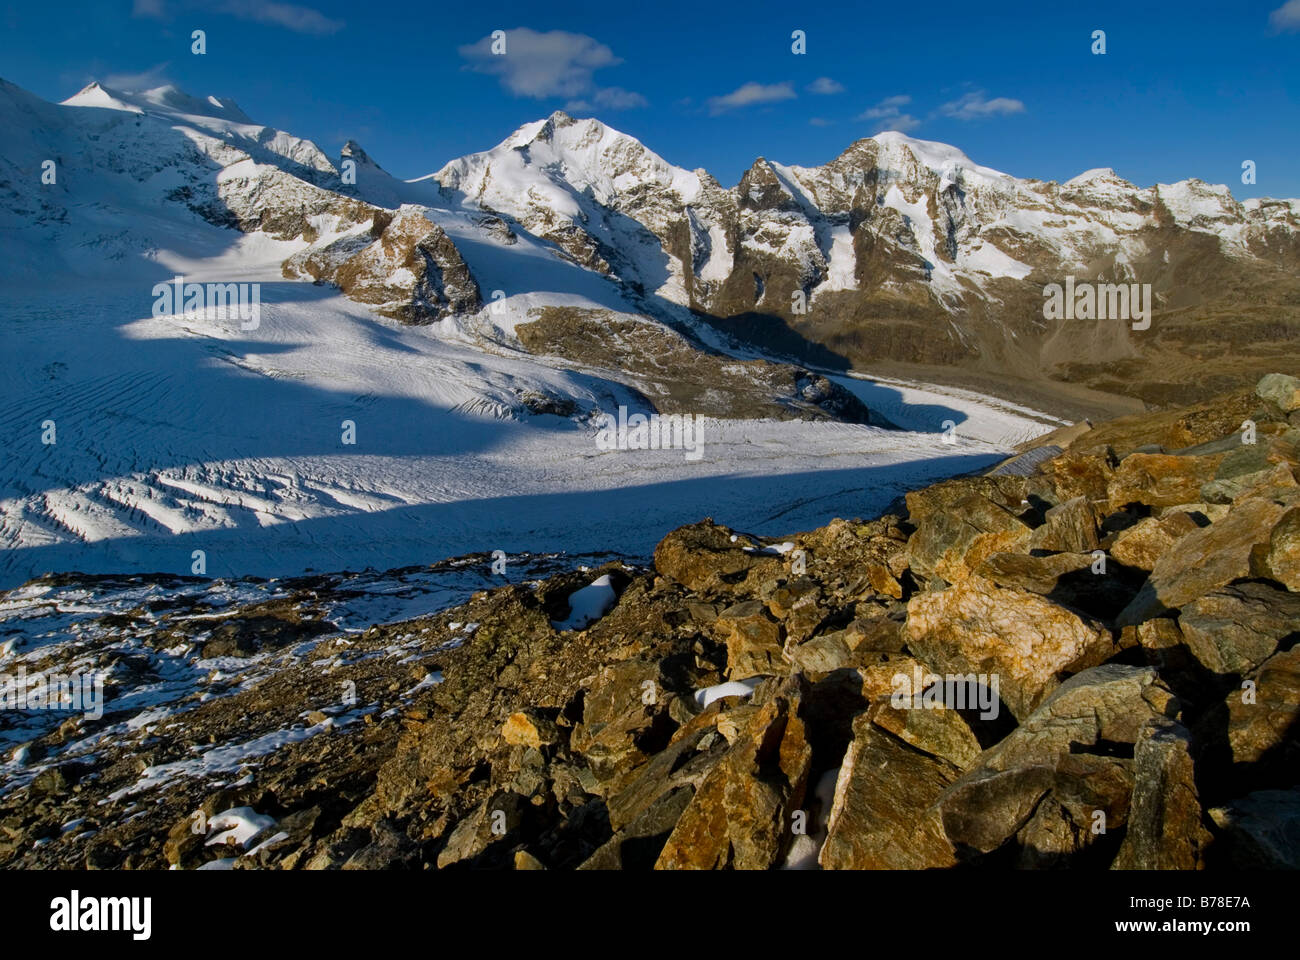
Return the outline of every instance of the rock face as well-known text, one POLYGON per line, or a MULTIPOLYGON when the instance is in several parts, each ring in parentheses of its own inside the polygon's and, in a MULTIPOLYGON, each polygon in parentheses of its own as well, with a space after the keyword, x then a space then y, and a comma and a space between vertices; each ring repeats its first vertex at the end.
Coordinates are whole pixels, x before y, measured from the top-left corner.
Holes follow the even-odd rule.
MULTIPOLYGON (((279 583, 274 601, 241 600, 253 584, 228 584, 196 601, 203 580, 48 577, 2 600, 30 622, 41 607, 87 609, 86 596, 139 597, 102 616, 79 614, 77 639, 3 654, 32 671, 87 664, 109 676, 103 713, 29 717, 0 789, 0 866, 191 869, 221 857, 240 869, 945 869, 959 866, 1176 870, 1297 866, 1300 750, 1300 595, 1294 590, 1294 492, 1278 484, 1247 487, 1229 504, 1206 503, 1199 479, 1260 456, 1296 470, 1281 406, 1256 410, 1261 450, 1214 433, 1246 401, 1234 393, 1208 405, 1080 431, 1030 473, 957 478, 911 493, 897 515, 833 523, 774 542, 705 521, 669 532, 655 550, 653 570, 612 561, 596 571, 614 594, 612 609, 580 630, 563 628, 573 592, 592 583, 594 572, 549 569, 535 579, 482 591, 440 613, 344 634, 329 619, 359 588, 342 574, 279 583), (135 690, 186 689, 155 721, 132 706, 135 690), (221 671, 194 667, 215 643, 221 671), (248 835, 216 829, 239 813, 248 835), (1178 441, 1184 453, 1133 452, 1178 441)), ((0 727, 13 741, 19 713, 4 710, 0 727)))
POLYGON ((353 300, 374 305, 379 313, 407 323, 428 323, 453 314, 476 311, 482 304, 477 283, 449 236, 413 206, 403 206, 394 214, 377 210, 367 231, 355 231, 321 246, 312 246, 285 261, 283 272, 287 278, 306 278, 335 285, 353 300))

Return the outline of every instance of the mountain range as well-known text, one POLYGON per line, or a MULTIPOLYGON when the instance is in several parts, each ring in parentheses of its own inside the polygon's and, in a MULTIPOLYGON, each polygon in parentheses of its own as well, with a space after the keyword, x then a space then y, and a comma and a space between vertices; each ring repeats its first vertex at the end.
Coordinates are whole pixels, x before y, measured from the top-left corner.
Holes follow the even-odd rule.
POLYGON ((0 210, 8 281, 39 284, 54 262, 87 277, 151 267, 161 238, 208 224, 295 243, 280 267, 284 276, 328 285, 408 325, 447 322, 478 340, 611 371, 664 409, 687 408, 708 393, 732 395, 701 412, 818 416, 864 420, 870 416, 815 376, 815 370, 941 368, 1034 382, 1067 382, 1160 405, 1241 386, 1268 370, 1293 365, 1299 328, 1300 200, 1235 200, 1228 188, 1194 180, 1138 188, 1108 169, 1091 169, 1064 183, 1017 178, 977 164, 954 147, 889 132, 858 140, 822 167, 789 166, 760 157, 730 189, 703 170, 687 171, 596 119, 576 119, 560 112, 524 125, 491 150, 452 160, 430 175, 405 182, 388 174, 353 141, 332 159, 313 142, 255 123, 230 99, 194 98, 170 86, 131 94, 92 84, 57 106, 0 80, 0 113, 9 132, 0 168, 0 210), (1149 285, 1155 306, 1150 328, 1139 332, 1121 319, 1044 319, 1044 287, 1067 279, 1149 285), (795 371, 752 362, 737 375, 731 358, 793 360, 795 371), (55 160, 56 183, 42 183, 42 161, 55 160))

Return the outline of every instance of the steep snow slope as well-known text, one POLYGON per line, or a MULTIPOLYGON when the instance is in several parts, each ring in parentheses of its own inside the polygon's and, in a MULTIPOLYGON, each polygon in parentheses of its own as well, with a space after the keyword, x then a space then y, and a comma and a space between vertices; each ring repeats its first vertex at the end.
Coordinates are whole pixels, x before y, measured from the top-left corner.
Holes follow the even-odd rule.
MULTIPOLYGON (((398 566, 476 551, 605 551, 644 556, 666 528, 709 514, 748 529, 790 529, 833 515, 869 515, 911 484, 991 463, 1017 440, 1055 425, 1044 418, 982 402, 866 384, 861 387, 898 396, 894 416, 915 418, 907 432, 828 422, 705 422, 702 459, 691 461, 680 451, 600 450, 592 426, 552 416, 512 419, 524 391, 578 397, 594 408, 636 403, 621 387, 504 350, 490 355, 435 327, 403 328, 377 319, 355 304, 308 284, 266 283, 262 325, 249 334, 204 321, 132 317, 132 294, 100 286, 93 297, 31 299, 19 309, 6 308, 5 352, 24 361, 0 388, 0 427, 7 452, 0 487, 0 585, 9 586, 44 570, 189 573, 194 550, 204 550, 210 576, 285 575, 316 569, 398 566), (945 418, 966 425, 954 447, 938 433, 945 418), (57 443, 41 444, 43 422, 57 426, 57 443), (357 444, 342 444, 344 420, 355 424, 357 444)), ((259 276, 252 256, 245 276, 259 276)))

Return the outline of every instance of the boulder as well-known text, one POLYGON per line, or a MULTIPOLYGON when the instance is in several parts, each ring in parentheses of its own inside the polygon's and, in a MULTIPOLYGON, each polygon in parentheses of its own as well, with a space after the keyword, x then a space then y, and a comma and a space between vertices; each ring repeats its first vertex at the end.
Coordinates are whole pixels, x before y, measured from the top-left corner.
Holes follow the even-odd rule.
POLYGON ((1242 473, 1226 478, 1217 479, 1202 485, 1199 498, 1209 503, 1225 504, 1253 496, 1265 495, 1279 490, 1297 487, 1297 483, 1289 464, 1277 463, 1249 473, 1242 473))
POLYGON ((1237 477, 1259 473, 1275 466, 1282 465, 1295 466, 1300 459, 1300 431, 1265 423, 1258 431, 1254 443, 1241 443, 1238 435, 1238 443, 1225 455, 1215 473, 1215 480, 1227 480, 1237 477))
POLYGON ((960 770, 969 769, 981 754, 980 744, 967 722, 958 711, 941 705, 934 708, 909 706, 897 707, 888 702, 880 702, 872 705, 868 712, 871 722, 915 749, 945 761, 960 770))
POLYGON ((983 577, 973 576, 944 591, 916 595, 908 604, 908 619, 903 634, 910 652, 935 672, 955 674, 998 674, 1002 699, 1019 720, 1029 715, 1059 684, 1059 675, 1074 672, 1102 663, 1116 651, 1110 632, 1100 623, 1086 619, 1033 593, 1018 589, 1001 588, 983 577))
POLYGON ((851 664, 854 657, 847 644, 845 631, 837 631, 819 636, 798 645, 787 645, 785 655, 795 670, 813 675, 824 675, 851 664))
POLYGON ((494 847, 502 849, 517 842, 523 814, 523 798, 511 791, 496 791, 456 824, 435 862, 440 869, 458 863, 475 860, 494 847))
POLYGON ((1265 790, 1252 793, 1210 811, 1210 817, 1224 836, 1231 867, 1250 870, 1267 869, 1300 870, 1300 787, 1287 790, 1265 790))
POLYGON ((619 771, 644 760, 645 754, 639 743, 652 729, 663 710, 663 698, 657 694, 662 682, 658 665, 644 660, 628 660, 602 667, 586 687, 582 720, 573 727, 570 739, 571 750, 584 755, 594 775, 601 781, 615 776, 619 771), (655 691, 655 697, 647 698, 647 691, 655 691))
POLYGON ((1059 498, 1066 501, 1082 496, 1090 503, 1107 500, 1108 486, 1115 470, 1107 456, 1099 454, 1087 455, 1068 451, 1043 465, 1042 471, 1052 482, 1059 498))
POLYGON ((1127 830, 1114 864, 1114 869, 1183 870, 1201 869, 1204 865, 1204 853, 1212 837, 1202 824, 1202 812, 1195 781, 1190 734, 1182 725, 1162 717, 1148 722, 1139 735, 1134 752, 1134 786, 1128 817, 1127 830))
POLYGON ((775 586, 770 592, 763 590, 769 612, 782 623, 787 643, 800 643, 813 634, 828 616, 829 611, 823 600, 820 586, 809 577, 802 576, 775 586))
POLYGON ((529 710, 516 712, 509 716, 502 727, 502 736, 506 743, 515 746, 531 747, 537 749, 559 742, 559 732, 554 722, 537 712, 529 710))
POLYGON ((1286 586, 1290 591, 1300 593, 1300 508, 1292 508, 1286 512, 1273 528, 1269 537, 1268 549, 1262 565, 1262 574, 1286 586))
POLYGON ((1032 532, 1029 542, 1030 549, 1054 552, 1089 553, 1100 547, 1098 518, 1088 498, 1080 495, 1047 510, 1044 523, 1032 532))
POLYGON ((1300 769, 1300 645, 1275 654, 1264 661, 1254 677, 1254 690, 1234 689, 1226 696, 1227 739, 1234 768, 1240 772, 1257 765, 1261 768, 1245 774, 1266 779, 1274 776, 1293 777, 1300 769))
POLYGON ((1063 577, 1091 568, 1094 562, 1092 556, 1078 553, 1057 553, 1047 556, 1038 556, 1022 553, 997 553, 983 559, 976 568, 975 573, 1003 587, 1014 587, 1045 596, 1056 590, 1063 577))
POLYGON ((1006 509, 981 496, 969 495, 954 502, 950 509, 934 513, 922 519, 908 543, 908 560, 913 574, 927 580, 936 577, 950 584, 964 579, 983 558, 994 553, 1014 550, 1027 544, 1031 534, 1031 528, 1006 509))
POLYGON ((723 610, 711 626, 713 633, 727 645, 727 675, 729 680, 740 680, 755 676, 784 675, 789 674, 790 666, 783 654, 782 626, 770 616, 764 604, 759 601, 742 601, 723 610))
POLYGON ((1131 503, 1138 503, 1153 507, 1164 507, 1199 500, 1201 486, 1213 479, 1222 456, 1180 456, 1161 454, 1132 453, 1121 461, 1108 485, 1107 493, 1111 510, 1118 510, 1131 503))
POLYGON ((787 566, 782 556, 760 552, 748 539, 732 533, 728 528, 707 521, 679 528, 666 535, 655 549, 654 561, 657 572, 696 593, 703 599, 748 597, 756 595, 761 584, 784 576, 787 566))
POLYGON ((1176 541, 1200 528, 1187 512, 1174 512, 1162 517, 1147 517, 1117 534, 1109 552, 1114 559, 1127 566, 1146 571, 1152 570, 1157 562, 1172 546, 1176 541))
POLYGON ((1060 553, 1043 556, 1009 553, 1000 553, 985 559, 976 569, 976 573, 1004 587, 1016 587, 1042 596, 1077 613, 1108 622, 1125 607, 1141 586, 1138 572, 1103 562, 1107 559, 1089 554, 1060 553))
POLYGON ((767 869, 775 864, 791 841, 792 813, 803 804, 812 755, 800 711, 804 688, 799 677, 790 678, 751 716, 743 731, 724 756, 704 778, 672 830, 655 864, 655 869, 767 869))
POLYGON ((1237 579, 1267 574, 1264 564, 1273 530, 1287 513, 1286 506, 1271 499, 1249 499, 1234 505, 1222 519, 1180 538, 1157 561, 1147 582, 1119 618, 1119 624, 1136 623, 1164 614, 1237 579))
POLYGON ((1244 675, 1250 673, 1276 651, 1281 640, 1300 631, 1300 597, 1261 582, 1247 582, 1238 585, 1222 587, 1184 605, 1179 618, 1179 625, 1189 650, 1206 669, 1215 675, 1244 675))
POLYGON ((1069 862, 1108 834, 1093 830, 1099 824, 1109 833, 1126 824, 1135 776, 1133 759, 1126 759, 1118 746, 1135 744, 1148 721, 1174 717, 1178 702, 1160 682, 1154 669, 1112 663, 1087 670, 1067 680, 1010 735, 983 753, 977 765, 945 789, 933 805, 948 840, 964 859, 975 858, 1012 846, 1021 865, 1040 866, 1069 862))
POLYGON ((1259 398, 1272 403, 1285 413, 1290 413, 1300 409, 1300 378, 1279 373, 1270 373, 1261 378, 1256 387, 1255 393, 1259 398))
POLYGON ((828 834, 818 859, 824 869, 916 869, 954 865, 952 849, 933 823, 917 825, 923 813, 960 772, 952 763, 914 748, 879 727, 865 714, 854 721, 854 738, 847 751, 838 776, 828 823, 828 834))

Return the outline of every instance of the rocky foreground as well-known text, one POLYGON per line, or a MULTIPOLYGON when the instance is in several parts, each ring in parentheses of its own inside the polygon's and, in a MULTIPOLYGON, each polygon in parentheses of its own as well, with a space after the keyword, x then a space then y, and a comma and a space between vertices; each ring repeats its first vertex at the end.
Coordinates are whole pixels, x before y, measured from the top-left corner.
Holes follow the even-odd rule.
MULTIPOLYGON (((329 617, 326 580, 288 581, 274 598, 213 614, 209 600, 180 591, 102 616, 77 641, 25 653, 27 672, 91 666, 109 673, 103 716, 51 723, 6 761, 0 799, 0 865, 15 867, 306 869, 433 868, 942 868, 958 866, 1174 869, 1300 867, 1300 379, 1271 374, 1256 387, 1202 405, 1058 432, 986 476, 959 477, 910 494, 889 514, 867 523, 843 520, 771 543, 705 521, 667 534, 647 571, 619 563, 486 590, 439 614, 341 635, 329 617), (133 674, 158 668, 144 653, 121 654, 124 638, 188 666, 191 694, 152 714, 113 700, 133 674), (962 705, 951 696, 971 674, 983 685, 962 705)), ((34 595, 67 583, 50 577, 9 594, 34 595)))

